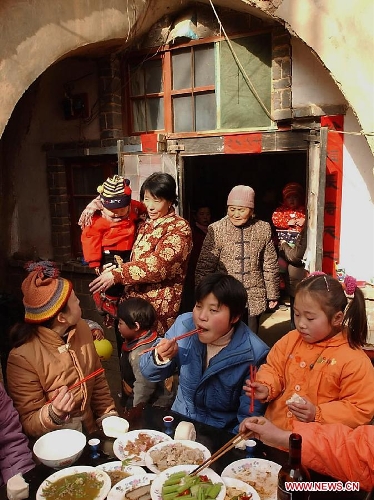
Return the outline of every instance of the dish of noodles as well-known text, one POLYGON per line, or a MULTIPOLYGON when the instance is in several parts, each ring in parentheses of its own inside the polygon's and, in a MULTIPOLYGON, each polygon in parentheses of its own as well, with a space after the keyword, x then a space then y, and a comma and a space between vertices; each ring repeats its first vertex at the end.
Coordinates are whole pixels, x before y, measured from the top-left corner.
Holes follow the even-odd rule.
POLYGON ((277 500, 278 471, 282 467, 274 462, 262 459, 252 458, 248 458, 233 462, 222 471, 222 478, 227 477, 238 479, 252 486, 260 496, 261 500, 277 500))
POLYGON ((138 466, 123 466, 121 461, 115 461, 109 462, 96 466, 97 470, 98 469, 104 470, 109 476, 111 480, 112 487, 122 480, 133 475, 144 474, 145 472, 143 468, 138 466))
POLYGON ((131 465, 145 466, 145 456, 147 451, 154 445, 164 441, 172 441, 172 438, 166 434, 158 431, 144 429, 146 430, 134 430, 127 433, 114 441, 113 446, 113 452, 119 460, 131 460, 131 465))
POLYGON ((46 479, 40 486, 36 495, 36 500, 75 500, 78 498, 81 500, 104 500, 111 488, 111 480, 105 471, 87 466, 76 466, 57 471, 46 479))
POLYGON ((178 465, 185 465, 192 464, 199 465, 203 463, 206 459, 210 458, 211 454, 209 450, 203 445, 194 441, 184 440, 175 440, 170 442, 165 442, 157 444, 148 450, 145 457, 145 463, 146 467, 156 474, 169 468, 178 465))

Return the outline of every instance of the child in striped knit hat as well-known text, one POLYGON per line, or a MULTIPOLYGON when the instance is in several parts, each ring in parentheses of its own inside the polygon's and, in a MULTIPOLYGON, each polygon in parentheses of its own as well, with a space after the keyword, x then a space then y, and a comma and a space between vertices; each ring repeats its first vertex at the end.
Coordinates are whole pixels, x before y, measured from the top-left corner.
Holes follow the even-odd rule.
MULTIPOLYGON (((99 195, 99 199, 95 206, 98 210, 93 215, 89 224, 83 227, 81 238, 84 259, 88 263, 89 267, 94 268, 97 275, 101 273, 104 266, 129 261, 132 247, 135 239, 136 224, 142 214, 146 213, 146 209, 143 203, 131 199, 130 181, 119 175, 114 175, 97 188, 99 195)), ((116 285, 107 290, 105 294, 98 292, 93 295, 96 306, 101 313, 109 314, 111 318, 116 318, 116 304, 123 291, 123 285, 116 285)), ((111 326, 112 320, 108 319, 107 326, 111 326)))

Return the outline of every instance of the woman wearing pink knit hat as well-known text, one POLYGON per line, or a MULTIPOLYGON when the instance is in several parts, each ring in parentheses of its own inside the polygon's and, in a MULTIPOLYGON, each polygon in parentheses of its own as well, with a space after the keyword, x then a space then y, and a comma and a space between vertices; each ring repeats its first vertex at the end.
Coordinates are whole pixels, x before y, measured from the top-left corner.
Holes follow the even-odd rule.
POLYGON ((255 218, 254 211, 255 192, 250 186, 242 185, 237 185, 230 191, 227 201, 227 216, 209 226, 197 264, 195 278, 197 285, 205 275, 218 271, 224 272, 233 276, 242 282, 248 293, 248 325, 257 334, 260 316, 268 307, 273 310, 277 305, 279 294, 279 274, 276 251, 272 239, 270 224, 255 218))

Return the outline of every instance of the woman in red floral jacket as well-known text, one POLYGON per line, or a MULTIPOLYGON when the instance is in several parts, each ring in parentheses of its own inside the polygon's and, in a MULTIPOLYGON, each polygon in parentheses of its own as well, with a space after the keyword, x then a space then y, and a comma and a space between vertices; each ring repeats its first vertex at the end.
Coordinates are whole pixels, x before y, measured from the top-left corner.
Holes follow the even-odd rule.
POLYGON ((148 217, 146 221, 140 225, 129 263, 125 263, 112 270, 107 270, 90 283, 90 292, 104 291, 114 284, 119 283, 126 286, 122 301, 130 297, 140 297, 150 302, 154 307, 157 313, 157 331, 161 335, 170 328, 178 314, 180 305, 183 286, 187 270, 188 261, 192 247, 192 238, 190 225, 186 220, 176 214, 173 205, 177 205, 176 184, 175 180, 169 173, 155 172, 146 179, 141 187, 140 198, 144 203, 147 209, 148 217))

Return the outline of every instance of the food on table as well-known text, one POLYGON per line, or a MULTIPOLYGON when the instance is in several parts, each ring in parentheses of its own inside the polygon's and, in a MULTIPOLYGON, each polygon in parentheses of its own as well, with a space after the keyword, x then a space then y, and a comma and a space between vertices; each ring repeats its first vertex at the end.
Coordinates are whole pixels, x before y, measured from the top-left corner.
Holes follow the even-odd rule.
POLYGON ((265 500, 268 498, 273 498, 276 492, 278 479, 277 475, 274 475, 272 471, 253 468, 249 470, 243 470, 243 472, 236 474, 234 477, 248 484, 254 488, 258 493, 260 495, 261 499, 265 500))
POLYGON ((252 494, 239 489, 234 487, 226 487, 226 493, 225 500, 251 500, 252 498, 252 494))
POLYGON ((162 490, 162 500, 173 500, 179 497, 183 497, 183 500, 198 500, 215 499, 221 491, 222 483, 214 483, 204 474, 193 476, 188 475, 186 472, 182 471, 171 474, 167 480, 163 483, 162 490))
POLYGON ((114 437, 116 438, 122 435, 127 433, 129 428, 129 422, 121 417, 115 416, 109 416, 104 419, 102 423, 103 432, 104 432, 106 436, 110 437, 114 437))
POLYGON ((81 472, 79 473, 66 476, 48 484, 48 486, 43 489, 43 495, 46 500, 75 500, 79 498, 81 500, 92 500, 98 495, 104 483, 104 481, 98 479, 94 473, 81 472))
POLYGON ((151 488, 151 484, 141 486, 132 490, 125 494, 125 495, 122 500, 151 500, 150 489, 151 488))
POLYGON ((199 465, 203 463, 204 459, 204 455, 201 450, 189 447, 181 443, 175 443, 171 442, 159 449, 149 451, 154 464, 160 472, 162 471, 176 465, 194 464, 199 465))
POLYGON ((111 485, 112 487, 120 481, 125 478, 131 476, 129 473, 119 469, 114 469, 110 470, 105 470, 105 471, 109 476, 111 480, 111 485))
POLYGON ((163 437, 153 436, 142 432, 133 440, 129 440, 125 446, 120 445, 120 450, 126 454, 130 456, 139 456, 142 452, 146 452, 150 448, 156 444, 163 441, 163 437))
POLYGON ((177 426, 175 430, 174 437, 175 440, 188 440, 195 441, 196 439, 196 431, 194 425, 190 422, 185 421, 181 421, 177 426))

